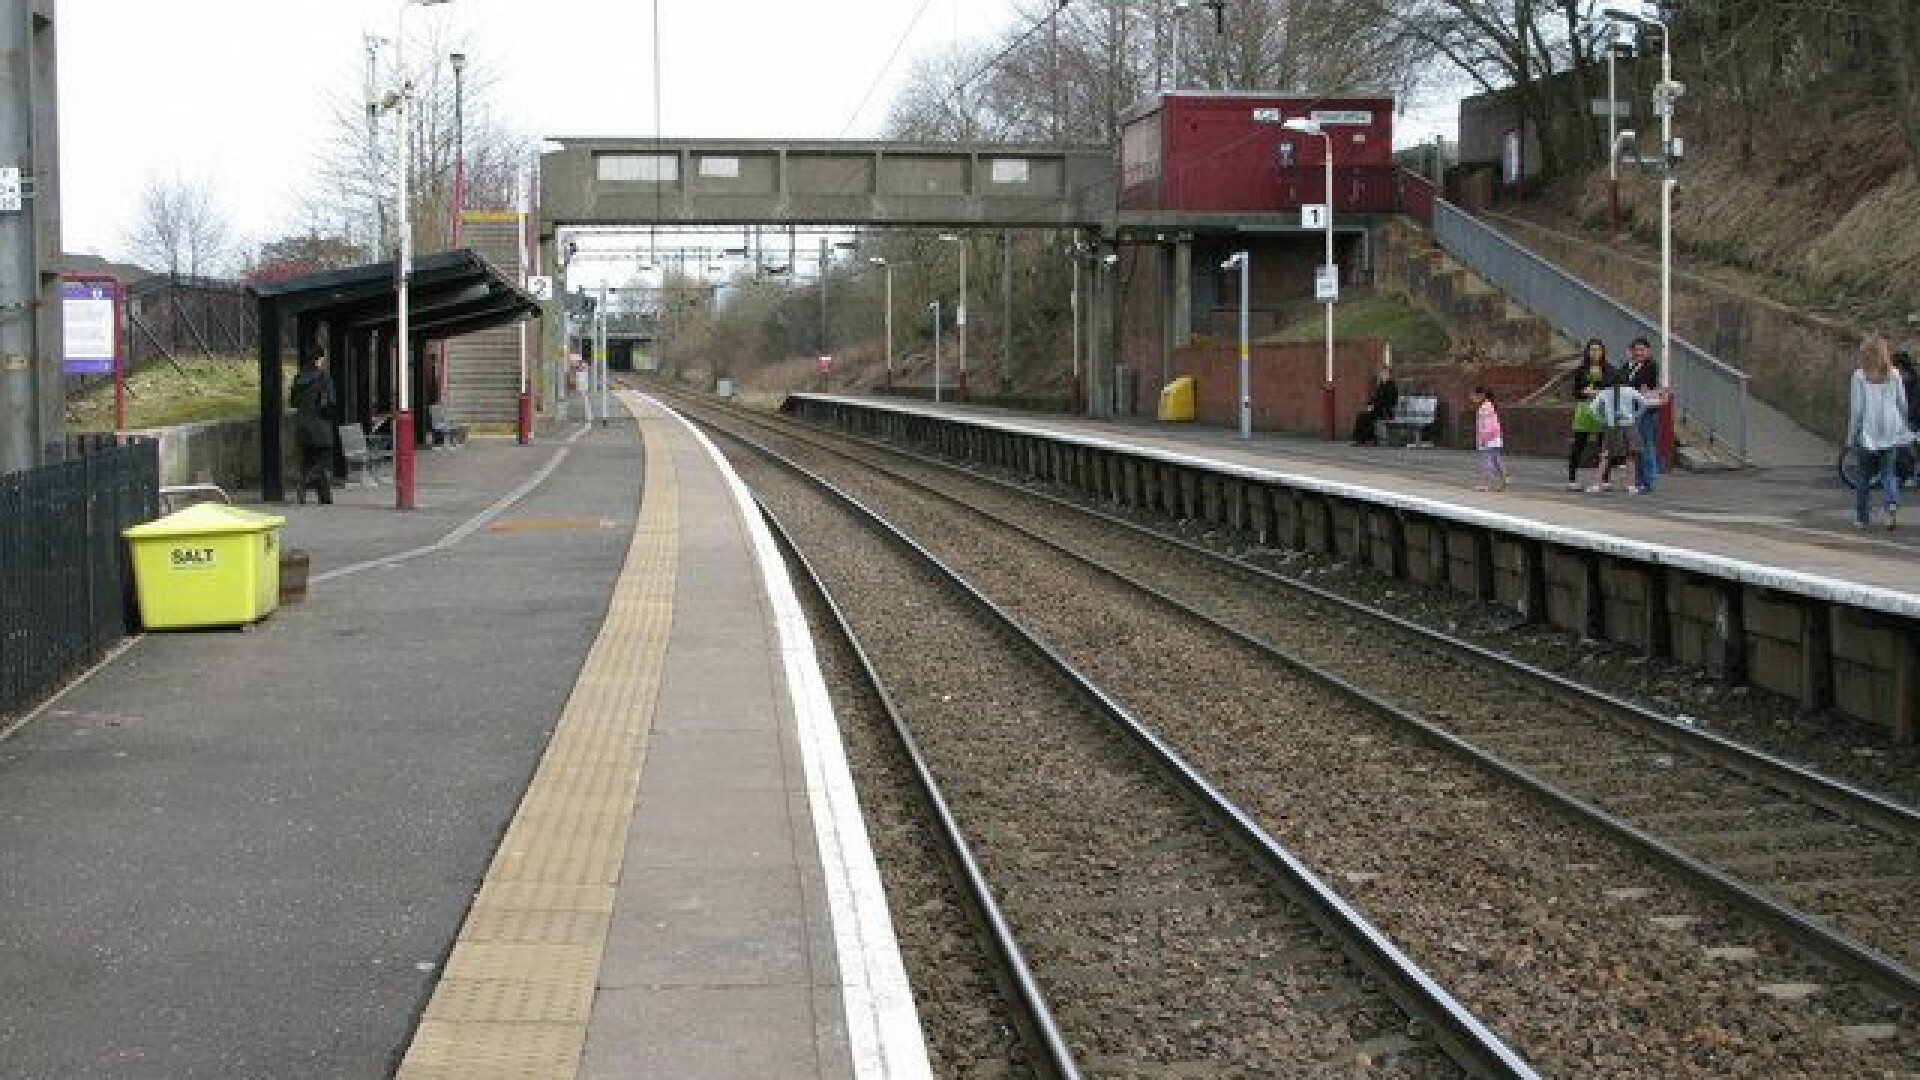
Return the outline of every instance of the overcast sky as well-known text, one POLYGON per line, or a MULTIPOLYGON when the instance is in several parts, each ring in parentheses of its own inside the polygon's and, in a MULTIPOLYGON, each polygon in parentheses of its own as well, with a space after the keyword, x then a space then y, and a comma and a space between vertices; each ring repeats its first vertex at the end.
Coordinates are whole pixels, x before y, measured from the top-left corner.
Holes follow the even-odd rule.
MULTIPOLYGON (((391 0, 58 0, 63 239, 68 250, 119 256, 142 188, 150 177, 209 182, 238 234, 258 241, 298 225, 299 190, 334 130, 333 102, 358 100, 367 34, 393 36, 399 6, 391 0)), ((663 56, 662 128, 666 136, 858 137, 875 133, 884 119, 890 92, 916 56, 991 34, 1011 18, 1006 0, 658 0, 663 56), (855 112, 898 43, 901 55, 865 108, 855 112)), ((455 0, 406 14, 413 64, 425 64, 429 25, 438 24, 444 41, 464 41, 474 66, 494 73, 500 122, 533 136, 643 136, 653 134, 651 0, 455 0)))
MULTIPOLYGON (((141 190, 150 178, 206 183, 249 248, 299 226, 300 193, 335 129, 334 106, 359 100, 367 35, 393 36, 399 5, 386 0, 58 0, 63 239, 66 250, 121 257, 141 190)), ((685 137, 863 137, 879 130, 893 90, 918 56, 996 35, 1015 19, 1009 0, 657 0, 662 36, 662 134, 685 137)), ((446 5, 407 12, 411 64, 426 65, 428 30, 437 27, 442 41, 465 44, 475 71, 493 74, 500 124, 535 137, 652 135, 652 0, 454 0, 446 5)))

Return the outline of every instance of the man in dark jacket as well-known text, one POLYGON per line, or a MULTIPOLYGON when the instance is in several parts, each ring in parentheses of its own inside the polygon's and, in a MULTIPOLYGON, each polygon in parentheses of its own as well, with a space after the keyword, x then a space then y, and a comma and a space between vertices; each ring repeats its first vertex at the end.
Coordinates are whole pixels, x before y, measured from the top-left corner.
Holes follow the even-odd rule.
POLYGON ((333 413, 335 402, 335 390, 327 368, 327 359, 322 356, 304 358, 289 391, 290 403, 295 411, 295 437, 300 453, 300 475, 296 489, 296 498, 301 503, 306 502, 306 489, 312 485, 321 504, 331 504, 332 451, 334 440, 333 413))
POLYGON ((1367 405, 1356 416, 1352 437, 1353 445, 1378 444, 1378 425, 1391 419, 1397 406, 1398 392, 1389 362, 1384 362, 1376 378, 1367 405))

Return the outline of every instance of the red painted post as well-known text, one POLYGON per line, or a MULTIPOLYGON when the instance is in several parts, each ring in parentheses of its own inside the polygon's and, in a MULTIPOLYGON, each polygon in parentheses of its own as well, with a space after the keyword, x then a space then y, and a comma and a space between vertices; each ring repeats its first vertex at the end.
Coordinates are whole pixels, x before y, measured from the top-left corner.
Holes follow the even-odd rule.
POLYGON ((395 411, 393 422, 396 510, 411 510, 415 508, 414 469, 415 465, 414 442, 414 414, 410 411, 395 411))
POLYGON ((1337 427, 1336 394, 1335 384, 1329 380, 1324 386, 1322 411, 1323 415, 1323 432, 1326 440, 1334 442, 1337 438, 1337 427))
POLYGON ((531 413, 531 398, 530 393, 523 389, 518 398, 518 413, 517 440, 520 445, 527 445, 530 441, 531 413))

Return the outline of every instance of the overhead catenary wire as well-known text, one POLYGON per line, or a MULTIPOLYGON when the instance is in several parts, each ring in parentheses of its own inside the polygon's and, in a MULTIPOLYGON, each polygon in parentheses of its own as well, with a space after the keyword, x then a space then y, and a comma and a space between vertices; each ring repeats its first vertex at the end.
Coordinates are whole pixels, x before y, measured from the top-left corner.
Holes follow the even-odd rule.
POLYGON ((932 4, 932 0, 923 0, 901 34, 887 58, 864 93, 839 134, 844 138, 853 127, 880 85, 888 74, 917 27, 921 19, 932 4))

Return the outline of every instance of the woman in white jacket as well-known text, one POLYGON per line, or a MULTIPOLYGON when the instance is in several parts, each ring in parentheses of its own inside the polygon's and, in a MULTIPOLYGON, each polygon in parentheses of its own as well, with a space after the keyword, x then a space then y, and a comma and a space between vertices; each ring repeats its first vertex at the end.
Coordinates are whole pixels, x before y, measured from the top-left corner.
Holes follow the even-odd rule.
POLYGON ((1870 497, 1876 486, 1883 493, 1887 530, 1896 527, 1899 491, 1896 467, 1900 449, 1914 439, 1907 418, 1907 404, 1902 382, 1893 372, 1887 341, 1874 335, 1863 342, 1860 365, 1851 376, 1848 445, 1857 456, 1861 481, 1856 488, 1855 524, 1861 530, 1870 526, 1870 497))

